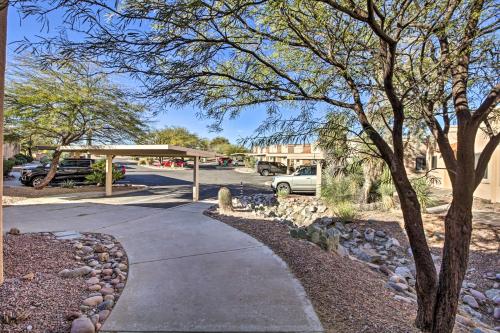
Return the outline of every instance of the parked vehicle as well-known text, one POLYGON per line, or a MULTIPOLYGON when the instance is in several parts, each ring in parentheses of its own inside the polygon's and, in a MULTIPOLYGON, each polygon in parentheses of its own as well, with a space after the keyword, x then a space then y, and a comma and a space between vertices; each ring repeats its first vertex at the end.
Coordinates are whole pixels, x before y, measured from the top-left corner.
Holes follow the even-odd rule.
MULTIPOLYGON (((85 182, 85 177, 93 172, 92 167, 96 160, 91 159, 72 159, 68 158, 61 161, 54 177, 51 183, 59 183, 68 180, 72 180, 76 182, 85 182)), ((46 176, 49 170, 50 166, 49 164, 45 165, 41 165, 34 167, 30 166, 21 170, 21 175, 20 180, 22 184, 29 186, 36 186, 40 184, 46 176)))
POLYGON ((230 166, 233 162, 233 160, 231 158, 227 157, 221 157, 219 158, 218 159, 218 165, 221 166, 230 166))
POLYGON ((316 190, 316 178, 317 166, 303 166, 291 175, 278 176, 273 178, 271 186, 274 192, 279 192, 285 194, 289 194, 297 192, 304 193, 314 193, 316 190))
POLYGON ((286 174, 287 172, 287 167, 285 164, 278 162, 258 161, 256 164, 257 172, 263 176, 267 176, 271 174, 286 174))
POLYGON ((181 159, 175 159, 171 160, 167 160, 163 161, 161 165, 165 167, 186 167, 187 165, 186 161, 185 161, 181 159))
POLYGON ((113 166, 115 171, 119 171, 121 172, 124 177, 126 173, 126 166, 122 164, 117 163, 113 163, 113 166))

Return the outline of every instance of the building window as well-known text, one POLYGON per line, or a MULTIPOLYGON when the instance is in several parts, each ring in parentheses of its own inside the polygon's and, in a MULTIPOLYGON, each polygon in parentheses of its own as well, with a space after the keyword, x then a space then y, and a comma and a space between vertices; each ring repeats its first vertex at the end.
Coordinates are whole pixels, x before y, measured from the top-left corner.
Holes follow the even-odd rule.
POLYGON ((436 169, 437 167, 438 157, 436 156, 432 156, 431 161, 431 167, 432 169, 436 169))
POLYGON ((424 171, 426 168, 426 161, 425 157, 417 157, 416 160, 415 170, 418 171, 424 171))
MULTIPOLYGON (((487 166, 484 173, 483 178, 485 180, 489 179, 488 178, 488 171, 489 165, 487 165, 487 166)), ((477 165, 479 158, 481 154, 482 153, 479 153, 475 154, 475 167, 477 167, 477 165)))

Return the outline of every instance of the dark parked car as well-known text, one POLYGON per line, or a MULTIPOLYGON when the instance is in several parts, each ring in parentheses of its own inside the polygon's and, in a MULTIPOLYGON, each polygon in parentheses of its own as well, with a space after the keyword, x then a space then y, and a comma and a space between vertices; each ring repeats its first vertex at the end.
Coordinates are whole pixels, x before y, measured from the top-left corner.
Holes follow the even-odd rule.
POLYGON ((287 172, 287 167, 284 163, 277 162, 258 161, 256 165, 257 168, 257 172, 261 174, 263 176, 267 176, 271 174, 286 174, 287 172))
MULTIPOLYGON (((52 183, 56 183, 63 182, 67 180, 72 180, 76 182, 84 182, 87 175, 93 173, 92 166, 96 161, 92 159, 63 159, 60 163, 52 183)), ((20 180, 22 184, 30 186, 36 186, 41 183, 48 173, 50 165, 41 165, 36 167, 24 168, 21 172, 20 180)))

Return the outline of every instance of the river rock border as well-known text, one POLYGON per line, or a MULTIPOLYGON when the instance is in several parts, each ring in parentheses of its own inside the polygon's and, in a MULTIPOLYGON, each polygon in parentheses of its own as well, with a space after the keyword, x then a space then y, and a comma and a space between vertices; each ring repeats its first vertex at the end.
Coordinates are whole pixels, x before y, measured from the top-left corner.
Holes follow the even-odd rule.
POLYGON ((53 234, 58 239, 70 240, 75 251, 74 257, 80 265, 78 268, 61 270, 58 274, 64 278, 84 277, 88 293, 85 298, 81 300, 80 311, 68 315, 67 319, 72 320, 71 333, 90 333, 98 331, 109 316, 126 283, 128 272, 128 259, 124 250, 120 243, 111 235, 95 233, 62 232, 53 234))
MULTIPOLYGON (((295 238, 311 242, 325 250, 334 252, 351 260, 363 262, 373 270, 383 273, 387 280, 386 286, 395 293, 394 298, 400 302, 416 303, 417 299, 415 287, 415 267, 411 250, 402 246, 398 240, 382 230, 358 226, 354 221, 344 221, 334 216, 333 212, 321 199, 310 197, 277 198, 274 194, 256 194, 252 195, 233 198, 233 205, 236 210, 249 212, 260 218, 268 218, 287 225, 291 236, 295 238)), ((500 272, 491 271, 486 273, 483 278, 490 282, 491 289, 480 291, 475 284, 464 280, 461 292, 461 299, 456 320, 457 324, 468 331, 475 333, 489 333, 500 332, 500 326, 495 325, 500 322, 500 272)), ((435 265, 439 272, 441 256, 432 255, 435 265)), ((475 269, 469 268, 468 273, 475 269)))

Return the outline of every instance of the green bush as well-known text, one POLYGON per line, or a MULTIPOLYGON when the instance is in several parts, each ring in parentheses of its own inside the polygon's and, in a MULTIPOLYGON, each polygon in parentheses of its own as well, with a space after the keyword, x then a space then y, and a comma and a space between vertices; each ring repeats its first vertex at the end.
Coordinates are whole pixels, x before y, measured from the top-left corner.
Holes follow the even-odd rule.
POLYGON ((70 189, 75 187, 76 183, 72 180, 65 180, 61 185, 62 188, 70 188, 70 189))
POLYGON ((245 167, 250 168, 254 168, 256 164, 256 159, 252 156, 248 157, 245 157, 244 162, 245 167))
POLYGON ((358 194, 359 190, 359 185, 357 180, 352 178, 348 176, 336 177, 330 177, 332 178, 325 177, 324 185, 322 186, 322 190, 321 194, 325 202, 333 206, 338 203, 349 201, 353 202, 358 194))
POLYGON ((140 165, 147 165, 147 161, 144 159, 140 159, 138 163, 140 165))
POLYGON ((435 202, 434 198, 432 197, 430 180, 424 177, 419 177, 421 178, 416 178, 411 180, 412 186, 416 193, 419 202, 421 207, 424 212, 426 208, 432 206, 435 202))
POLYGON ((21 159, 26 161, 26 163, 30 163, 33 162, 33 157, 29 155, 20 153, 14 156, 16 160, 17 159, 21 159))
POLYGON ((342 202, 337 202, 334 207, 335 214, 342 220, 347 221, 349 221, 353 219, 357 216, 357 210, 355 206, 351 201, 340 201, 342 202))
MULTIPOLYGON (((104 185, 106 180, 106 161, 104 160, 100 160, 92 165, 93 172, 87 176, 86 175, 86 180, 88 183, 100 185, 104 185)), ((123 178, 123 174, 118 170, 113 169, 113 182, 119 180, 123 178)))
POLYGON ((7 159, 9 160, 3 160, 3 176, 6 177, 9 175, 13 168, 15 164, 15 161, 13 160, 7 159))

